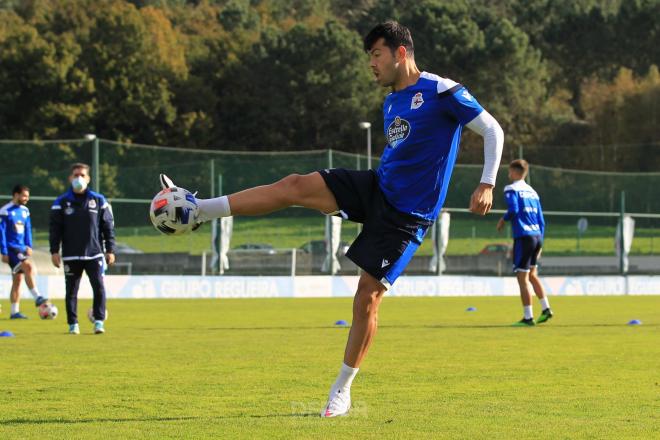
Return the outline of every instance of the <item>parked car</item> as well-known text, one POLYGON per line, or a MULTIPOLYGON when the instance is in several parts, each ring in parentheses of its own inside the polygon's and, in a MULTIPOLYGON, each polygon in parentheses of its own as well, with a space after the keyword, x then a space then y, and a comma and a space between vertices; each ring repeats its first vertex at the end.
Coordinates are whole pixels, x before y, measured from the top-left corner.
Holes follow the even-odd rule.
MULTIPOLYGON (((326 240, 312 240, 302 245, 299 249, 306 253, 319 254, 326 254, 326 240)), ((340 256, 345 255, 349 248, 350 244, 342 240, 339 244, 338 255, 340 256)))
POLYGON ((486 245, 485 245, 483 249, 479 252, 479 255, 497 255, 504 256, 507 258, 512 258, 512 245, 508 243, 491 243, 486 245))
POLYGON ((237 246, 230 250, 229 250, 228 254, 262 254, 273 255, 277 253, 273 246, 269 244, 257 243, 246 243, 241 245, 237 246))
POLYGON ((118 242, 116 243, 115 244, 115 254, 142 254, 145 253, 141 250, 132 247, 124 243, 118 242))

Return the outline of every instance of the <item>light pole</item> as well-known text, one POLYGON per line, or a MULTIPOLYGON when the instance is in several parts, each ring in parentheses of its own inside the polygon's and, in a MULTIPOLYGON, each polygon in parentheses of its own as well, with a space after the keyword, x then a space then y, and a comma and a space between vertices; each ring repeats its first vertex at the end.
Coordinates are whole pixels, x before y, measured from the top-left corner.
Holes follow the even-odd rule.
POLYGON ((97 136, 94 134, 85 134, 84 139, 92 143, 92 169, 93 187, 95 191, 100 192, 100 186, 99 151, 99 142, 97 136))
POLYGON ((365 130, 367 130, 367 169, 371 169, 372 168, 371 161, 372 156, 371 129, 371 123, 369 122, 360 122, 359 124, 359 128, 365 130))

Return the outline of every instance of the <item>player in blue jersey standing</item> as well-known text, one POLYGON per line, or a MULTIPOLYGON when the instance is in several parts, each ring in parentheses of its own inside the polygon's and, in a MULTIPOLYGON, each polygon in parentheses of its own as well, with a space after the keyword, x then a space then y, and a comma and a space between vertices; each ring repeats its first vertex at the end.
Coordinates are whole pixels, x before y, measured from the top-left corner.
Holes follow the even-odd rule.
POLYGON ((497 230, 501 231, 504 227, 506 221, 510 221, 514 240, 513 261, 513 269, 516 275, 520 290, 524 317, 513 326, 534 326, 535 322, 533 318, 532 297, 530 290, 530 283, 542 306, 542 312, 536 323, 543 323, 553 317, 549 302, 539 278, 537 264, 541 254, 545 229, 545 223, 539 196, 533 188, 524 181, 530 168, 526 160, 519 159, 512 162, 509 166, 509 178, 512 183, 504 188, 504 192, 508 209, 504 216, 498 221, 497 230))
POLYGON ((36 267, 30 258, 32 254, 32 232, 30 212, 27 206, 30 196, 30 191, 27 186, 18 184, 14 187, 12 193, 12 201, 6 204, 0 208, 0 250, 3 262, 9 265, 12 271, 12 284, 10 296, 11 310, 10 319, 24 319, 28 318, 20 311, 20 286, 24 275, 26 284, 38 307, 48 300, 41 296, 35 283, 36 267))
MULTIPOLYGON (((391 90, 383 105, 384 131, 388 141, 378 170, 357 171, 342 169, 327 169, 305 175, 292 174, 273 184, 257 187, 214 199, 199 200, 199 221, 233 215, 261 215, 296 205, 313 209, 363 224, 363 229, 351 246, 346 255, 363 270, 354 299, 352 323, 340 372, 330 390, 328 401, 321 413, 322 418, 347 415, 351 405, 350 386, 376 334, 379 306, 384 294, 401 274, 420 244, 443 204, 456 158, 462 130, 467 127, 484 137, 485 165, 481 179, 470 200, 470 211, 480 215, 486 214, 492 206, 492 194, 503 145, 503 132, 496 120, 484 109, 463 85, 446 78, 420 71, 415 63, 413 42, 409 29, 391 20, 377 26, 364 38, 364 49, 369 56, 370 67, 378 84, 391 90)), ((160 181, 165 186, 172 183, 165 178, 160 181)))

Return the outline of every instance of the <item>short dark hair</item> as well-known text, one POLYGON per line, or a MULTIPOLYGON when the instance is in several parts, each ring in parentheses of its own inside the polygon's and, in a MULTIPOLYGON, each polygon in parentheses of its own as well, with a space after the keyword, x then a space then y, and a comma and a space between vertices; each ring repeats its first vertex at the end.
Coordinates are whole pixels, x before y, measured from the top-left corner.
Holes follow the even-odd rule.
POLYGON ((522 174, 523 178, 527 176, 529 169, 529 164, 526 160, 522 159, 519 159, 512 161, 509 166, 509 168, 513 169, 520 172, 522 174))
POLYGON ((401 46, 405 47, 407 52, 411 57, 414 53, 414 47, 412 37, 409 29, 405 26, 395 21, 391 20, 379 24, 372 29, 364 38, 364 48, 365 52, 369 52, 373 46, 380 38, 384 38, 384 44, 393 52, 401 46))
POLYGON ((91 167, 87 164, 80 162, 79 162, 72 164, 70 167, 70 172, 72 172, 76 169, 82 168, 87 170, 88 174, 89 174, 91 167))
POLYGON ((25 191, 30 191, 29 187, 25 185, 21 184, 17 184, 13 187, 12 194, 12 195, 16 194, 20 194, 25 191))

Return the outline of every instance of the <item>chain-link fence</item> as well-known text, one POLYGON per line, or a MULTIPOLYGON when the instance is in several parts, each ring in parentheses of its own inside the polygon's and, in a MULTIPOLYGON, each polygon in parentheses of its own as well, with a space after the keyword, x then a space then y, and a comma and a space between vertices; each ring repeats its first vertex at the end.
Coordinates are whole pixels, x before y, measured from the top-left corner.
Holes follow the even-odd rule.
MULTIPOLYGON (((328 150, 314 150, 283 152, 247 152, 203 150, 139 145, 96 139, 53 141, 0 141, 0 154, 3 160, 0 176, 0 197, 5 200, 10 197, 11 188, 18 183, 26 184, 32 189, 30 206, 37 245, 46 246, 49 208, 54 198, 66 190, 70 163, 81 161, 92 165, 92 188, 103 193, 111 200, 115 215, 118 239, 127 259, 147 258, 127 255, 180 254, 195 257, 195 263, 180 264, 180 272, 200 273, 203 254, 211 250, 211 229, 206 225, 194 234, 178 237, 161 236, 151 225, 148 218, 148 202, 159 189, 158 174, 165 171, 179 185, 198 192, 201 198, 212 197, 275 181, 291 173, 306 173, 325 168, 367 169, 367 156, 328 150)), ((545 260, 557 259, 574 266, 598 266, 604 258, 616 266, 615 237, 621 209, 621 193, 626 192, 625 211, 635 217, 636 225, 631 256, 654 259, 638 266, 651 273, 660 251, 660 199, 655 193, 660 184, 660 173, 626 173, 582 171, 547 167, 533 163, 528 181, 540 194, 546 215, 547 229, 544 247, 545 260)), ((252 269, 245 262, 243 272, 280 273, 288 274, 294 261, 298 273, 318 273, 325 255, 325 217, 308 209, 291 208, 267 216, 235 219, 229 261, 248 261, 250 255, 259 257, 252 269), (291 258, 291 249, 299 249, 297 257, 291 258)), ((496 215, 478 217, 464 211, 481 174, 481 166, 457 164, 454 170, 445 206, 452 212, 448 258, 500 255, 505 261, 510 252, 507 247, 511 240, 508 234, 495 232, 496 215)), ((432 247, 428 239, 419 251, 411 271, 423 272, 430 270, 425 259, 431 259, 432 247)), ((502 188, 507 182, 507 168, 505 163, 499 171, 494 209, 505 209, 502 188)), ((359 226, 346 221, 342 227, 341 254, 359 232, 359 226)), ((343 272, 358 271, 351 263, 339 255, 343 272)), ((454 263, 455 270, 469 272, 470 260, 463 264, 454 263)), ((508 272, 507 263, 498 266, 508 272)), ((377 168, 379 160, 373 159, 373 167, 377 168)), ((228 271, 239 271, 240 265, 228 271)))

